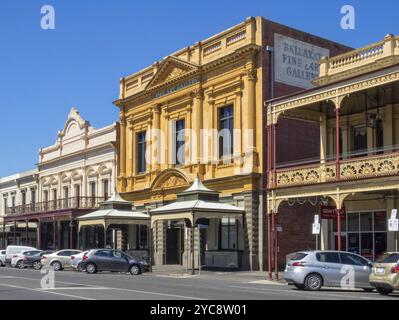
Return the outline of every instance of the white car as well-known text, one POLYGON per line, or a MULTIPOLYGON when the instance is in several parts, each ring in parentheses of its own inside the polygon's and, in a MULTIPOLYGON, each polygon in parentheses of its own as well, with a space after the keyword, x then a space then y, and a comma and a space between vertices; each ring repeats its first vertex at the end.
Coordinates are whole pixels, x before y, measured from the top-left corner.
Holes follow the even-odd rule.
POLYGON ((83 259, 83 257, 90 251, 84 251, 86 252, 82 252, 76 255, 71 256, 70 265, 72 268, 73 269, 79 271, 83 271, 83 268, 81 263, 83 259))
POLYGON ((24 262, 24 258, 27 256, 32 256, 40 253, 42 251, 40 250, 29 250, 27 251, 23 251, 15 255, 11 258, 11 264, 10 262, 11 267, 13 267, 21 269, 25 267, 24 262))
POLYGON ((43 255, 41 261, 42 268, 45 268, 52 267, 54 271, 58 271, 63 269, 66 268, 70 268, 71 255, 72 256, 79 254, 83 251, 71 249, 65 249, 53 253, 48 255, 43 255))
POLYGON ((11 263, 11 261, 12 257, 18 254, 23 251, 39 250, 37 249, 32 247, 24 246, 17 246, 11 245, 6 248, 5 260, 5 264, 7 264, 11 263))
POLYGON ((5 266, 5 258, 6 250, 0 250, 0 266, 5 266))

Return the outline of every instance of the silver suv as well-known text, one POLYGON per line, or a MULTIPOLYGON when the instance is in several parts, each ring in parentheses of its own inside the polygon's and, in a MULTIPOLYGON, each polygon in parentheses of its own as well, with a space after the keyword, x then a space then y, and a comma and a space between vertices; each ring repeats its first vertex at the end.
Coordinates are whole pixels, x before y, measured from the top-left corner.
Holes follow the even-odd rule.
POLYGON ((373 290, 369 282, 369 276, 372 270, 372 262, 354 253, 337 251, 305 251, 287 255, 287 262, 284 274, 284 278, 288 284, 295 285, 298 289, 315 290, 319 290, 323 286, 347 288, 361 288, 368 292, 373 290))

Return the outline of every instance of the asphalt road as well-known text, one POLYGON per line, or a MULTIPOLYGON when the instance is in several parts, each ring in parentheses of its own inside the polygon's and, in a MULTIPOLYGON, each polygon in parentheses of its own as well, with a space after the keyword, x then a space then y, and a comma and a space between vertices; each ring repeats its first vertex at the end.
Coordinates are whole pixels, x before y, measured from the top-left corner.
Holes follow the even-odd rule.
POLYGON ((248 300, 386 300, 390 299, 399 300, 399 293, 388 296, 382 296, 375 292, 367 293, 361 290, 355 290, 351 291, 334 289, 324 289, 318 292, 299 291, 295 288, 281 283, 277 284, 271 284, 266 281, 252 279, 248 277, 240 277, 233 273, 223 273, 207 272, 194 276, 184 276, 179 274, 169 275, 146 274, 139 276, 117 273, 101 273, 93 275, 71 271, 60 271, 55 273, 55 288, 45 290, 41 286, 41 279, 45 276, 41 272, 30 269, 22 270, 2 267, 0 271, 0 300, 101 300, 105 299, 118 300, 248 300))

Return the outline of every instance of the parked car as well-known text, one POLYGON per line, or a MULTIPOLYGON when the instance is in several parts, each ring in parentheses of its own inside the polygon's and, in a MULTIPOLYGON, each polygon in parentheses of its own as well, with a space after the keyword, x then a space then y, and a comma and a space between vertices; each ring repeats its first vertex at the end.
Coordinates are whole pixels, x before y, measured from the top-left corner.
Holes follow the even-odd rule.
POLYGON ((41 263, 42 267, 52 267, 55 271, 59 271, 65 268, 69 268, 70 264, 71 256, 74 255, 81 253, 81 250, 65 249, 50 254, 48 255, 43 255, 41 259, 41 263))
POLYGON ((41 250, 30 250, 28 251, 23 251, 15 255, 11 258, 11 264, 10 262, 11 267, 13 267, 21 269, 26 267, 25 263, 25 259, 27 259, 27 257, 33 256, 41 253, 41 250))
POLYGON ((287 264, 284 274, 284 278, 288 284, 295 285, 298 289, 315 290, 320 290, 322 286, 339 287, 349 285, 345 282, 343 285, 344 278, 349 270, 347 266, 350 266, 354 272, 354 288, 361 288, 367 291, 372 291, 373 289, 369 282, 369 276, 372 270, 372 262, 354 253, 334 251, 307 251, 305 252, 298 252, 292 255, 287 256, 287 264))
POLYGON ((397 252, 383 254, 383 257, 374 264, 369 279, 371 285, 376 288, 379 293, 383 295, 387 295, 395 290, 399 290, 399 253, 397 252))
POLYGON ((54 252, 52 251, 41 251, 37 253, 32 255, 25 255, 24 260, 24 266, 29 267, 31 267, 36 270, 40 270, 42 266, 41 263, 41 259, 43 255, 48 255, 54 252))
POLYGON ((92 274, 100 271, 129 272, 133 275, 139 275, 144 271, 148 270, 148 263, 143 260, 136 259, 119 250, 107 249, 93 249, 88 252, 83 258, 83 267, 87 273, 92 274))
POLYGON ((19 246, 9 245, 11 246, 7 246, 6 250, 5 259, 5 264, 10 264, 11 262, 12 257, 18 254, 23 251, 37 250, 39 250, 33 247, 23 246, 19 246))
POLYGON ((70 265, 72 269, 80 271, 83 271, 83 265, 82 263, 83 257, 89 252, 87 251, 83 252, 82 252, 76 255, 71 256, 70 265))
POLYGON ((0 266, 5 266, 5 258, 6 250, 0 250, 0 266))

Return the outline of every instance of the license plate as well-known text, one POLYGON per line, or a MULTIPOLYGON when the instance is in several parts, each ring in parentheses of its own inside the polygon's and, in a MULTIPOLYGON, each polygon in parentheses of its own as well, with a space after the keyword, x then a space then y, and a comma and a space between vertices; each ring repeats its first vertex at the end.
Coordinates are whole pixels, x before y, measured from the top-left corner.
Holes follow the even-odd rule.
POLYGON ((383 268, 377 268, 376 271, 377 274, 384 274, 385 273, 385 269, 383 268))

